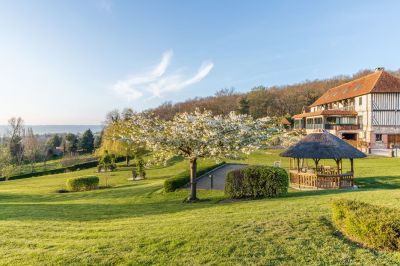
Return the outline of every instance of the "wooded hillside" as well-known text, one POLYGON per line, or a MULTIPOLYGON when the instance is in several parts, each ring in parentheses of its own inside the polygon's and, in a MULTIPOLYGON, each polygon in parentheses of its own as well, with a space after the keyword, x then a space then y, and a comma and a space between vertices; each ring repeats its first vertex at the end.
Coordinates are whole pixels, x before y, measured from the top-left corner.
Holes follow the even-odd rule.
MULTIPOLYGON (((249 114, 256 118, 268 116, 278 116, 293 115, 301 112, 302 108, 311 104, 326 91, 331 88, 368 74, 373 72, 373 70, 361 70, 355 74, 348 76, 344 75, 326 79, 307 81, 291 85, 264 87, 266 86, 258 86, 253 88, 247 93, 238 93, 233 89, 223 89, 219 91, 213 96, 199 98, 199 97, 176 103, 167 102, 156 108, 147 110, 154 113, 161 118, 166 119, 170 119, 178 112, 188 112, 192 111, 196 108, 211 110, 214 114, 226 114, 231 111, 235 111, 245 114, 249 114)), ((400 70, 395 71, 387 71, 394 75, 400 77, 400 70)))

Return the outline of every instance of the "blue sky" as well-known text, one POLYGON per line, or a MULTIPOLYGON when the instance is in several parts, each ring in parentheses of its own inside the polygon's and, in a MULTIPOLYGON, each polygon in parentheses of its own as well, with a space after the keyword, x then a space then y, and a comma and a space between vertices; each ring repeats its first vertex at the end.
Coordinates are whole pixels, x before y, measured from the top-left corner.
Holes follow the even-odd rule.
POLYGON ((197 96, 207 96, 222 88, 234 88, 238 91, 246 91, 257 85, 283 85, 311 79, 330 77, 341 74, 351 74, 361 69, 383 66, 388 69, 400 68, 399 1, 236 1, 232 0, 172 1, 113 1, 109 0, 33 1, 0 1, 0 124, 5 124, 10 116, 22 116, 27 124, 97 124, 104 120, 105 113, 111 109, 129 107, 138 110, 156 106, 165 101, 179 101, 197 96))

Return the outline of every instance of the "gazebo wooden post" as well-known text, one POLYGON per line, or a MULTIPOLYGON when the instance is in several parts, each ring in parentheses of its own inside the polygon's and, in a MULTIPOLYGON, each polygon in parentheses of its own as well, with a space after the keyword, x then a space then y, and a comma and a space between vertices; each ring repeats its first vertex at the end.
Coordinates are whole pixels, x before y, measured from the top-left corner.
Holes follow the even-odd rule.
POLYGON ((335 159, 335 160, 337 167, 338 174, 340 174, 340 163, 341 159, 335 159))
MULTIPOLYGON (((297 170, 299 174, 300 172, 300 160, 301 159, 297 158, 297 170)), ((300 181, 300 176, 298 173, 297 178, 298 186, 299 190, 301 186, 300 181)))
POLYGON ((354 176, 354 167, 353 158, 350 158, 351 170, 351 171, 353 174, 354 176))
POLYGON ((341 186, 340 173, 340 163, 342 159, 335 159, 337 166, 338 177, 337 175, 338 179, 338 187, 340 190, 341 186))
POLYGON ((316 169, 315 170, 316 180, 316 184, 315 185, 317 190, 319 186, 318 179, 318 164, 320 159, 314 158, 312 159, 314 160, 316 169))
POLYGON ((353 158, 350 158, 351 169, 352 175, 353 179, 352 177, 351 185, 354 186, 354 169, 353 158))
POLYGON ((297 166, 298 174, 300 171, 300 160, 301 159, 297 158, 297 166))
POLYGON ((343 161, 341 158, 340 163, 340 170, 341 172, 339 173, 343 173, 343 161))
POLYGON ((312 160, 314 160, 316 168, 316 173, 318 169, 318 166, 320 159, 315 158, 312 160))

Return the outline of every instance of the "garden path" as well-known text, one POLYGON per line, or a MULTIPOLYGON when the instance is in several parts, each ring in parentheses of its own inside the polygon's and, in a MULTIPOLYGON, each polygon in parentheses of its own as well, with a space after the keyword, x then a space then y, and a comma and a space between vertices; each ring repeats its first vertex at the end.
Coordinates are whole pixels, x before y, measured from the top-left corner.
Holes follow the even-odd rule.
POLYGON ((199 177, 198 181, 197 182, 197 188, 200 189, 211 189, 211 181, 209 175, 212 174, 213 176, 213 190, 224 190, 225 180, 226 174, 230 171, 240 169, 245 167, 248 165, 242 164, 224 164, 224 165, 209 172, 199 177))

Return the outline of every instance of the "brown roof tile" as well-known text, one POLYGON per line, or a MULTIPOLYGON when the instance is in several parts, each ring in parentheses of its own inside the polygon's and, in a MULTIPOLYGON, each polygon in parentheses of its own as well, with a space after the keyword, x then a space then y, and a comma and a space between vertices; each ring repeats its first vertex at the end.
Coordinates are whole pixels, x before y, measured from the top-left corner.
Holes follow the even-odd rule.
POLYGON ((316 106, 337 101, 358 96, 374 92, 378 93, 381 92, 400 92, 400 79, 384 71, 377 71, 365 76, 349 82, 330 89, 326 92, 318 99, 310 106, 316 106))

